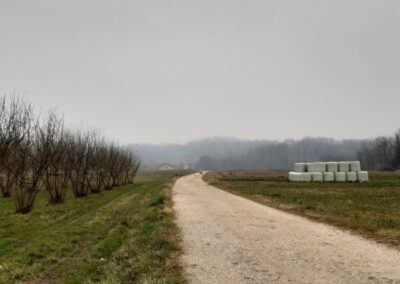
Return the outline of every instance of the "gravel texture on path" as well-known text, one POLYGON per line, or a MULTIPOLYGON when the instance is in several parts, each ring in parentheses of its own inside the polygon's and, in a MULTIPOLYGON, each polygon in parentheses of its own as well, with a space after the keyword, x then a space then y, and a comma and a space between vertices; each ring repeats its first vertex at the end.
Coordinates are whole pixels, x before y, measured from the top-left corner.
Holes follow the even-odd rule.
POLYGON ((178 225, 182 233, 184 254, 182 260, 189 283, 400 283, 400 251, 385 246, 331 226, 311 221, 307 219, 268 207, 218 189, 205 183, 201 174, 197 173, 179 179, 175 184, 173 190, 174 207, 178 225))

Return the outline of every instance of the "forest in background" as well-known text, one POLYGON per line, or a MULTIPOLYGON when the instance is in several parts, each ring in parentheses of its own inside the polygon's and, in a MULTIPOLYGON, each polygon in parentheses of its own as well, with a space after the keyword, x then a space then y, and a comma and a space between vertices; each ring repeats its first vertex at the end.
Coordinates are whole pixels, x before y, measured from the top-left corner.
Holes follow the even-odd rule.
POLYGON ((176 165, 185 164, 194 169, 246 170, 290 170, 295 162, 324 161, 360 160, 364 170, 395 170, 400 168, 400 129, 391 136, 372 139, 337 140, 332 138, 319 138, 307 137, 300 140, 288 139, 284 141, 260 140, 249 141, 232 138, 224 138, 216 137, 193 141, 183 145, 175 144, 160 145, 138 144, 132 144, 128 146, 135 150, 141 158, 145 168, 156 168, 159 164, 166 163, 176 165))

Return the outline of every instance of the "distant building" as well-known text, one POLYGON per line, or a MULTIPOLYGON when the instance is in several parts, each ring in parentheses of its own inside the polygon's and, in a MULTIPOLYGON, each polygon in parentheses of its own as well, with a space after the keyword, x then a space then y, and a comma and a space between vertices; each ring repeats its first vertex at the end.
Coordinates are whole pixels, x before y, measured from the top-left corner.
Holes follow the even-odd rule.
POLYGON ((176 169, 188 170, 189 169, 189 165, 184 163, 179 163, 178 165, 177 163, 176 169))
POLYGON ((165 163, 160 165, 156 168, 161 171, 175 170, 175 166, 167 163, 165 163))

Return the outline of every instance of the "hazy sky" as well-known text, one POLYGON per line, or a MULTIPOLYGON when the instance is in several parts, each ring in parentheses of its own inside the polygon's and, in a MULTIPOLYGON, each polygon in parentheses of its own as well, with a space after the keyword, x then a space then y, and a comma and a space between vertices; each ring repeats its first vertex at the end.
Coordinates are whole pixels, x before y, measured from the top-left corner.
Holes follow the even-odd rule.
POLYGON ((14 88, 36 103, 45 107, 56 106, 69 122, 84 123, 103 128, 107 134, 124 142, 182 142, 207 136, 234 136, 247 139, 269 139, 300 138, 306 136, 326 136, 340 138, 359 138, 390 134, 400 127, 400 0, 329 0, 224 1, 210 0, 110 1, 91 0, 40 1, 0 0, 0 88, 7 91, 14 88))

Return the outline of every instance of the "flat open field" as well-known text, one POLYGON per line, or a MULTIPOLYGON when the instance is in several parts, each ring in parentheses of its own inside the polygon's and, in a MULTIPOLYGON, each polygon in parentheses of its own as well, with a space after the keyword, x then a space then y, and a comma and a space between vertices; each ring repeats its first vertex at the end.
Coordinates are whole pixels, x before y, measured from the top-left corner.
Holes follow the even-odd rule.
POLYGON ((134 184, 121 187, 77 199, 69 192, 65 203, 60 205, 48 205, 45 193, 40 193, 32 213, 24 215, 13 213, 12 201, 8 199, 0 199, 0 283, 88 283, 92 282, 115 283, 180 283, 185 282, 181 275, 181 269, 177 260, 180 253, 178 245, 178 232, 173 220, 171 208, 170 188, 175 178, 187 173, 181 172, 149 172, 138 175, 134 184))
POLYGON ((282 210, 287 211, 341 227, 374 239, 381 242, 400 248, 400 174, 388 172, 371 172, 371 181, 366 183, 292 183, 288 181, 286 172, 265 172, 257 171, 253 172, 239 171, 208 172, 204 178, 210 184, 227 191, 282 210))

